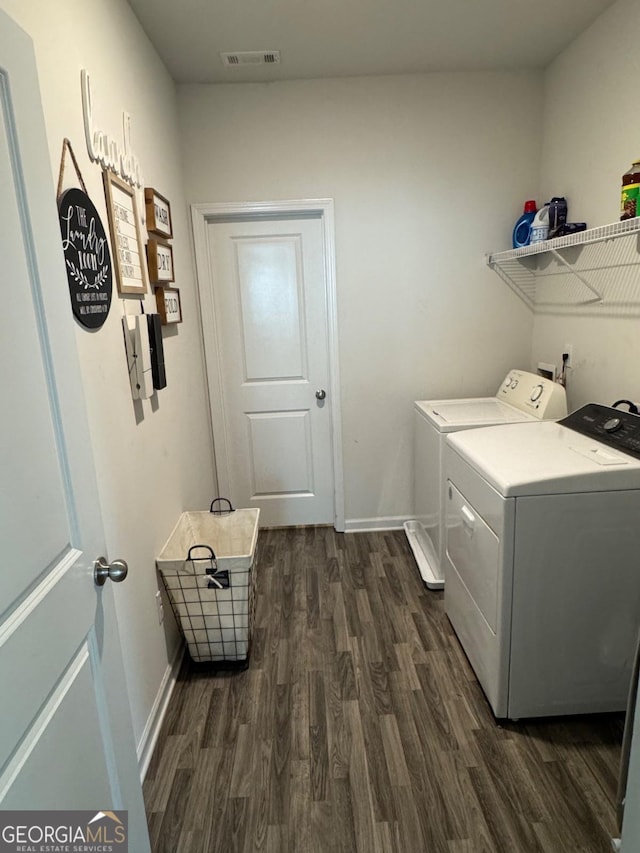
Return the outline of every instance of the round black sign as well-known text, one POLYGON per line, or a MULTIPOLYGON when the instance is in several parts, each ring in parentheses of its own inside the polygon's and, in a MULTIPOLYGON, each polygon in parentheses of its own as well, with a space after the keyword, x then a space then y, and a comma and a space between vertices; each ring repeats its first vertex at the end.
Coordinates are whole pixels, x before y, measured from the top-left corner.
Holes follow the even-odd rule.
POLYGON ((64 192, 58 202, 59 218, 65 262, 73 314, 83 326, 93 329, 101 327, 107 318, 110 308, 112 293, 112 266, 107 237, 99 215, 88 195, 80 189, 73 188, 64 192))

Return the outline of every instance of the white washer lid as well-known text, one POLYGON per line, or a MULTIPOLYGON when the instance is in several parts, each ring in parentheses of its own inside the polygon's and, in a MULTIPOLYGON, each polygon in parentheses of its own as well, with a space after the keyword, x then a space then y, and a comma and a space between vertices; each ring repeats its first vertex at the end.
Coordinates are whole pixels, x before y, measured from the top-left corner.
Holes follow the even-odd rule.
POLYGON ((494 397, 477 398, 419 401, 415 402, 415 407, 433 423, 439 431, 445 433, 476 426, 489 426, 495 424, 512 423, 537 420, 533 416, 514 407, 494 397))
POLYGON ((530 495, 559 494, 575 492, 640 489, 640 460, 551 421, 537 421, 532 423, 509 424, 460 432, 447 437, 448 452, 455 452, 473 467, 492 486, 505 497, 530 495))

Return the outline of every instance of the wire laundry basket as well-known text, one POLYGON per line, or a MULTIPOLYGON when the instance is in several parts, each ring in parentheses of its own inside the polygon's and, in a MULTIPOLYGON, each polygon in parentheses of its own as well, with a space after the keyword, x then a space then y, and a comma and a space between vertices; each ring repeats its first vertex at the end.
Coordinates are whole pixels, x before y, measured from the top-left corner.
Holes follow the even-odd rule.
POLYGON ((186 640, 190 656, 196 662, 225 662, 240 664, 248 662, 255 603, 253 573, 257 548, 259 509, 234 509, 227 499, 216 498, 208 511, 182 513, 175 527, 156 559, 176 620, 186 640))

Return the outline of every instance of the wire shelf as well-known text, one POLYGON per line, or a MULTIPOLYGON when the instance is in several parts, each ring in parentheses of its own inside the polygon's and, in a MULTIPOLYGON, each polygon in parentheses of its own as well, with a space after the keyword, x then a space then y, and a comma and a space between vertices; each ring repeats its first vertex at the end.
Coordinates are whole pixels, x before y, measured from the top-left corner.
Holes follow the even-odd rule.
POLYGON ((580 312, 617 315, 640 314, 640 218, 611 224, 517 249, 488 255, 487 263, 518 295, 532 310, 542 313, 571 313, 580 312))

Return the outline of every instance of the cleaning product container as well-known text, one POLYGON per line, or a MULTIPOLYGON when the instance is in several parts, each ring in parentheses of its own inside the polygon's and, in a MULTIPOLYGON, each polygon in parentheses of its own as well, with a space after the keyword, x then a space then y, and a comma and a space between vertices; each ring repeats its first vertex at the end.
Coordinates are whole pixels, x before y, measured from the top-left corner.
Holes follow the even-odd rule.
POLYGON ((530 244, 538 243, 548 239, 549 231, 549 205, 547 202, 537 211, 533 220, 531 227, 530 240, 530 244))
POLYGON ((621 211, 620 220, 630 219, 640 215, 640 205, 637 203, 640 196, 640 160, 636 160, 622 177, 621 204, 621 211))
POLYGON ((512 239, 512 244, 514 249, 523 247, 529 245, 531 234, 531 227, 537 210, 535 200, 527 200, 524 205, 524 212, 516 222, 513 230, 512 239))
POLYGON ((234 509, 226 498, 212 501, 210 511, 182 513, 175 527, 156 559, 176 620, 186 640, 191 658, 196 662, 227 662, 231 664, 244 664, 248 663, 255 599, 253 577, 258 533, 259 509, 234 509))

